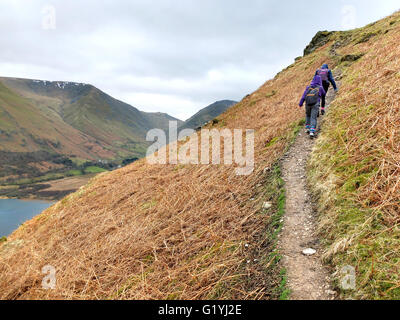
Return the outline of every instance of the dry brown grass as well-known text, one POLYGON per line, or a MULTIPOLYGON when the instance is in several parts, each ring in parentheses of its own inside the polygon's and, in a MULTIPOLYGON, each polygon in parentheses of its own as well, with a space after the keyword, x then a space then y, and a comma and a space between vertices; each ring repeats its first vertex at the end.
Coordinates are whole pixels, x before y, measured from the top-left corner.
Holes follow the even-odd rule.
POLYGON ((333 61, 321 50, 299 61, 221 116, 217 128, 255 129, 255 171, 249 176, 236 176, 233 167, 220 165, 150 165, 143 160, 114 172, 101 175, 84 188, 56 204, 39 216, 26 223, 10 236, 5 246, 0 251, 0 299, 204 299, 208 298, 231 299, 265 299, 271 296, 271 289, 277 283, 266 283, 265 274, 271 261, 265 261, 261 269, 245 260, 249 257, 244 244, 249 244, 252 251, 272 250, 263 246, 265 228, 269 222, 269 215, 258 213, 262 207, 261 196, 266 178, 265 168, 271 167, 281 156, 293 137, 294 126, 304 115, 297 105, 305 86, 322 63, 333 61), (41 270, 44 265, 53 265, 57 271, 57 288, 49 291, 41 290, 41 270), (268 145, 276 137, 281 138, 268 145))

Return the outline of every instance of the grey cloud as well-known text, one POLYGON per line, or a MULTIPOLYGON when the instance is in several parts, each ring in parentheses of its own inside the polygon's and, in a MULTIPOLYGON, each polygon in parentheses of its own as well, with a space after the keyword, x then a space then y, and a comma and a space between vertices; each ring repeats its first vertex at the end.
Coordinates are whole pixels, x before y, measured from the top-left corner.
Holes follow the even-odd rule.
POLYGON ((205 103, 212 103, 216 99, 238 99, 255 89, 298 56, 314 34, 321 29, 340 29, 342 5, 354 5, 357 10, 357 22, 360 26, 394 11, 398 5, 395 0, 388 0, 383 3, 370 0, 354 0, 315 4, 315 1, 255 0, 246 1, 232 0, 159 0, 155 1, 123 0, 84 1, 2 0, 0 4, 0 25, 4 34, 0 41, 0 67, 8 71, 5 75, 91 83, 119 98, 127 98, 129 103, 144 110, 153 109, 158 103, 159 109, 174 114, 189 116, 205 103), (56 8, 56 30, 42 30, 41 25, 43 7, 50 4, 56 8), (170 106, 165 101, 173 99, 182 101, 181 107, 170 106), (135 94, 148 95, 150 100, 134 101, 135 94), (218 75, 214 80, 209 73, 218 75), (182 107, 186 102, 190 100, 190 105, 182 107))

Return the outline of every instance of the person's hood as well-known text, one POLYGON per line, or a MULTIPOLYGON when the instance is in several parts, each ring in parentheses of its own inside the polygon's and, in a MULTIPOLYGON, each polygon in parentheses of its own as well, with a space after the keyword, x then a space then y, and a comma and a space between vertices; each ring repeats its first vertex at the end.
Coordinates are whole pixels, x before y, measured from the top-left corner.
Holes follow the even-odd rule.
POLYGON ((322 67, 322 69, 329 69, 328 64, 323 64, 322 67))
POLYGON ((312 81, 311 84, 312 87, 318 86, 322 86, 322 79, 319 75, 317 75, 315 76, 314 77, 312 81))

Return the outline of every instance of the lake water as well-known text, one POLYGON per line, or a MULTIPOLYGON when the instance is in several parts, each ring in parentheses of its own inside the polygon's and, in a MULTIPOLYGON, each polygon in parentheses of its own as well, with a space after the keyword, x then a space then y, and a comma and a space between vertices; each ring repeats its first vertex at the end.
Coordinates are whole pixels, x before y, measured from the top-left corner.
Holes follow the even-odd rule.
POLYGON ((38 214, 49 207, 53 204, 52 202, 38 201, 29 200, 7 199, 0 199, 0 237, 4 236, 8 236, 10 234, 26 221, 31 219, 38 214))

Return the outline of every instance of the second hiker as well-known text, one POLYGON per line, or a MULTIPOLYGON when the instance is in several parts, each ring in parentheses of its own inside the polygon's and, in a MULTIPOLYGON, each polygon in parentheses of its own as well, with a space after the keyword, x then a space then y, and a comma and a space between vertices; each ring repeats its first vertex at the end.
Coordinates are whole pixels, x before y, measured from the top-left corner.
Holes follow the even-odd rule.
POLYGON ((331 83, 336 93, 338 91, 337 86, 335 81, 331 70, 329 69, 328 64, 324 64, 321 68, 317 70, 315 75, 319 75, 322 79, 322 83, 325 93, 321 98, 322 99, 321 108, 321 114, 324 115, 325 113, 326 97, 330 84, 331 83))
POLYGON ((326 95, 326 93, 323 87, 322 80, 320 76, 316 75, 309 86, 308 85, 300 101, 299 105, 301 108, 306 101, 306 127, 307 133, 309 133, 311 138, 315 137, 317 126, 317 118, 319 113, 320 103, 321 98, 326 95))

